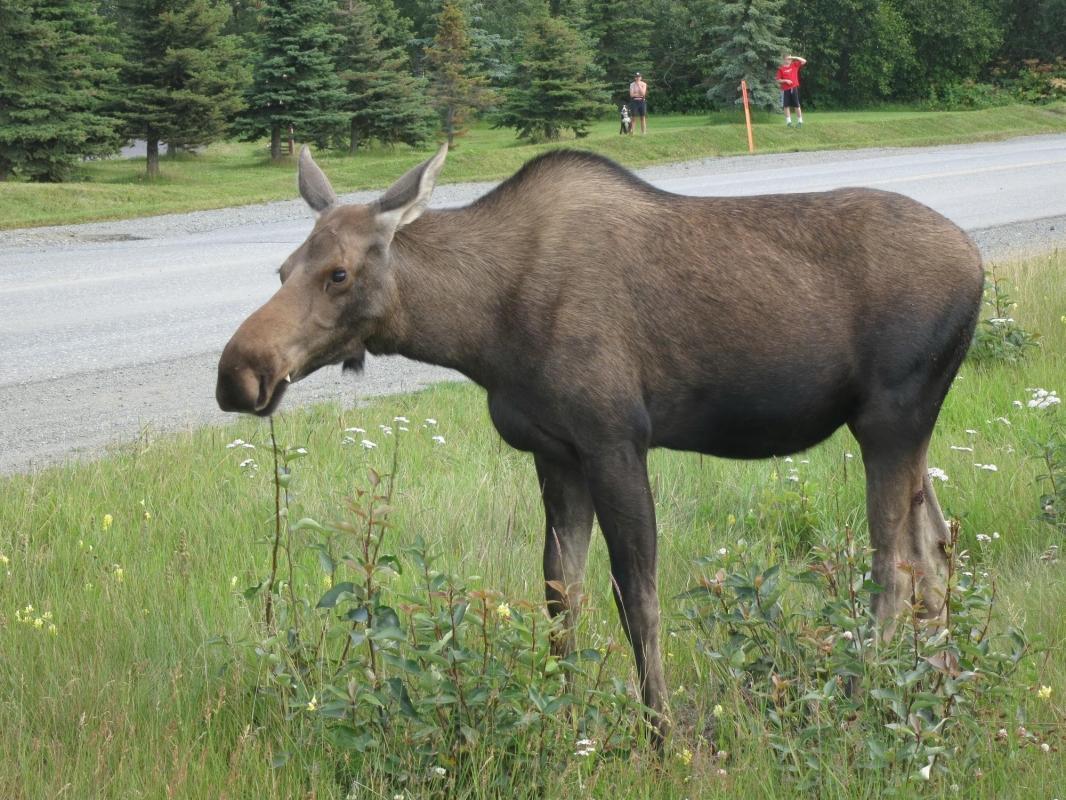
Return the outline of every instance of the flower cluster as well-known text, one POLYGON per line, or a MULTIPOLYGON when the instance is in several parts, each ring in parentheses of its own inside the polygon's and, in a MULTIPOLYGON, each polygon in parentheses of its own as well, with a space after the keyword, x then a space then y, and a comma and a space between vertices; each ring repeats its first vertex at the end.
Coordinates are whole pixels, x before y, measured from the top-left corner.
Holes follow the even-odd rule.
POLYGON ((53 620, 53 615, 51 611, 46 611, 39 615, 35 614, 35 610, 33 606, 29 604, 22 609, 15 610, 15 620, 37 630, 45 631, 52 636, 57 635, 58 630, 53 620))

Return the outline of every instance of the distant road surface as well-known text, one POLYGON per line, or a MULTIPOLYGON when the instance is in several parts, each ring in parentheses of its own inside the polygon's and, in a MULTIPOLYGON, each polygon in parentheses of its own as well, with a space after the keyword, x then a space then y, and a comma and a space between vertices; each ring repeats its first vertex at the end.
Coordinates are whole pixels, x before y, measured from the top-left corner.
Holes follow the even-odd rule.
MULTIPOLYGON (((309 232, 313 219, 300 200, 282 203, 119 222, 0 232, 0 472, 24 471, 75 455, 95 456, 109 443, 128 441, 146 427, 158 432, 226 420, 213 401, 217 355, 239 323, 275 291, 279 263, 309 232)), ((987 255, 998 257, 1066 245, 1066 134, 980 144, 929 148, 801 153, 710 159, 639 171, 661 189, 692 195, 742 195, 825 190, 843 186, 869 186, 904 193, 940 211, 972 234, 987 255)), ((396 358, 370 359, 362 378, 341 377, 338 369, 323 370, 299 384, 285 397, 287 406, 333 398, 350 403, 369 395, 412 390, 437 380, 458 378, 454 373, 396 358)), ((437 207, 467 203, 487 190, 491 184, 439 186, 433 201, 437 207)), ((361 193, 344 199, 364 202, 377 193, 361 193)), ((655 247, 653 223, 648 246, 655 247)), ((882 246, 893 246, 888 232, 882 246)))

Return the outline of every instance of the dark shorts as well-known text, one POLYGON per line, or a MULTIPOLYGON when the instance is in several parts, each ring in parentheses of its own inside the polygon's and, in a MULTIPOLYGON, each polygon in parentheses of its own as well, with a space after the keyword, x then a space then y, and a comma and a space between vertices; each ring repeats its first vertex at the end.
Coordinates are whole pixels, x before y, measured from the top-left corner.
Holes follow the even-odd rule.
POLYGON ((634 117, 641 117, 647 115, 646 106, 646 99, 630 99, 629 104, 630 114, 634 117))
POLYGON ((782 95, 782 107, 799 108, 800 104, 799 87, 790 89, 783 90, 782 95))

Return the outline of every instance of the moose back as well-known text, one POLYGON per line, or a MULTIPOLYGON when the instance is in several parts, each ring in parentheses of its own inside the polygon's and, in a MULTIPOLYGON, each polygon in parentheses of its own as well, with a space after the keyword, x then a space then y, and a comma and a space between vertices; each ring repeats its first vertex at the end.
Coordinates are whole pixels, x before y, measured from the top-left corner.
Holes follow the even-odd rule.
POLYGON ((305 147, 299 162, 299 191, 318 217, 311 234, 281 266, 281 289, 241 325, 224 349, 218 368, 217 401, 224 410, 270 415, 291 383, 329 364, 360 369, 366 352, 399 355, 460 370, 486 390, 492 422, 509 445, 533 454, 546 517, 543 562, 549 611, 566 616, 557 652, 573 649, 573 623, 594 517, 599 520, 609 551, 612 591, 635 656, 644 701, 660 738, 668 728, 667 694, 660 654, 655 511, 645 462, 649 448, 664 447, 734 458, 758 458, 800 452, 848 424, 863 453, 878 616, 890 633, 894 617, 911 598, 911 579, 898 571, 900 560, 917 565, 917 594, 928 617, 943 613, 947 529, 927 474, 926 452, 939 409, 972 338, 984 281, 979 254, 963 232, 940 214, 902 195, 866 189, 740 198, 695 198, 663 192, 602 157, 567 150, 543 154, 469 207, 447 210, 426 209, 447 152, 446 145, 368 205, 343 205, 305 147))

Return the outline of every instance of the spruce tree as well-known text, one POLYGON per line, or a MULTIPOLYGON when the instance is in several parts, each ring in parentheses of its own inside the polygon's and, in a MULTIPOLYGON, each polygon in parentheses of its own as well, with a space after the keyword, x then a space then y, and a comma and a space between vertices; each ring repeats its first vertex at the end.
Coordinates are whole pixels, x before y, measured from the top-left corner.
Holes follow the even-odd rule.
POLYGON ((492 99, 487 78, 476 71, 468 22, 462 8, 456 0, 445 0, 438 21, 437 32, 432 44, 425 53, 430 75, 430 92, 441 119, 441 127, 449 145, 453 145, 455 137, 465 134, 464 124, 469 113, 487 107, 492 99))
POLYGON ((346 107, 348 98, 343 83, 336 70, 334 58, 341 40, 335 29, 335 0, 263 0, 258 51, 254 60, 252 85, 245 97, 247 108, 239 123, 242 138, 248 141, 269 136, 271 159, 282 158, 281 141, 284 133, 325 146, 338 129, 343 129, 349 117, 346 107))
POLYGON ((0 4, 0 181, 14 174, 36 181, 62 181, 82 157, 108 154, 116 149, 120 141, 115 129, 119 121, 102 112, 107 93, 114 83, 119 62, 109 26, 96 12, 92 0, 3 0, 0 4))
POLYGON ((434 114, 427 96, 425 79, 413 76, 409 71, 407 54, 401 45, 386 43, 387 26, 380 15, 380 6, 376 8, 358 0, 343 0, 339 15, 338 35, 341 41, 337 57, 337 66, 347 94, 345 107, 348 118, 348 150, 354 153, 364 141, 373 139, 385 144, 403 143, 417 147, 430 137, 435 123, 434 114))
POLYGON ((608 109, 608 96, 590 49, 579 34, 561 19, 543 16, 534 20, 524 35, 520 52, 520 67, 504 92, 504 99, 496 118, 495 127, 510 127, 516 129, 520 138, 535 141, 558 139, 563 130, 572 129, 578 138, 587 135, 588 125, 608 109))
POLYGON ((587 9, 589 31, 594 40, 596 60, 602 69, 613 91, 613 99, 619 102, 628 98, 628 86, 636 70, 650 75, 650 42, 653 22, 647 11, 646 4, 633 0, 588 0, 587 9))
POLYGON ((717 107, 731 106, 741 101, 741 80, 747 81, 750 102, 754 106, 768 109, 776 107, 780 98, 780 90, 774 78, 775 71, 789 47, 788 42, 781 34, 783 27, 782 9, 784 0, 728 0, 719 6, 708 35, 715 46, 710 56, 708 99, 717 107))
POLYGON ((146 140, 148 176, 157 177, 159 173, 159 142, 165 141, 172 146, 191 147, 206 145, 227 136, 231 120, 241 106, 241 92, 247 80, 237 36, 222 34, 232 12, 226 0, 118 0, 116 5, 123 32, 125 63, 121 73, 122 88, 114 105, 115 113, 122 119, 124 134, 146 140))

